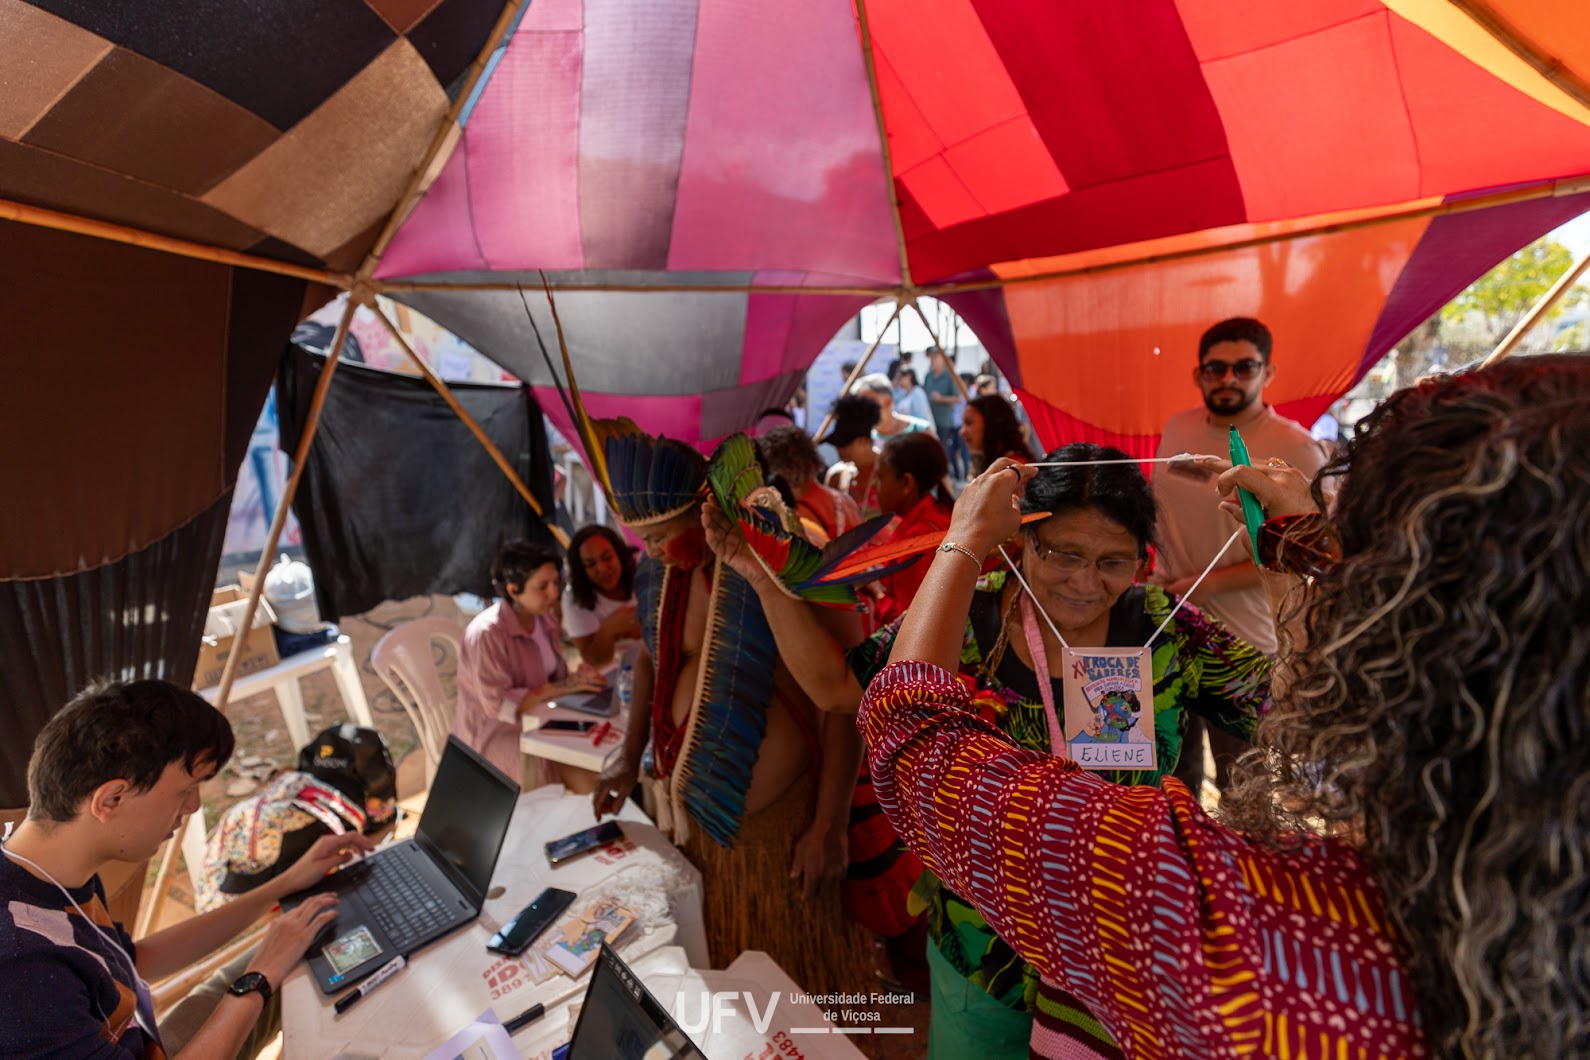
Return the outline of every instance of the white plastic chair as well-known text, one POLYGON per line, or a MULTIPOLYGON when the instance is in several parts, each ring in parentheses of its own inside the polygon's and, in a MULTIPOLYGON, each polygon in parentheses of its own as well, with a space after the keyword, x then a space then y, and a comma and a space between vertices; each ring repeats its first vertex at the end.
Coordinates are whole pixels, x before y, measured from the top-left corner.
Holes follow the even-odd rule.
POLYGON ((465 630, 457 623, 447 618, 429 617, 406 622, 388 631, 377 643, 371 653, 372 667, 398 700, 414 726, 427 760, 427 785, 433 777, 451 728, 457 701, 447 694, 438 671, 434 642, 440 639, 450 644, 456 660, 465 630))

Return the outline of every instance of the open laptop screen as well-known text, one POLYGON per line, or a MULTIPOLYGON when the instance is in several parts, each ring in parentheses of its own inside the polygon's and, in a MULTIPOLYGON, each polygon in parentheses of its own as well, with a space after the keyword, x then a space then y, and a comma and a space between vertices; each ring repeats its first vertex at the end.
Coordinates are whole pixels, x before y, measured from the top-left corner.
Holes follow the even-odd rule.
POLYGON ((568 1053, 568 1060, 706 1060, 705 1055, 697 1048, 615 952, 604 941, 596 961, 568 1053))
POLYGON ((487 890, 519 793, 518 785, 455 737, 450 737, 437 768, 416 835, 432 854, 452 865, 474 890, 477 901, 487 890))

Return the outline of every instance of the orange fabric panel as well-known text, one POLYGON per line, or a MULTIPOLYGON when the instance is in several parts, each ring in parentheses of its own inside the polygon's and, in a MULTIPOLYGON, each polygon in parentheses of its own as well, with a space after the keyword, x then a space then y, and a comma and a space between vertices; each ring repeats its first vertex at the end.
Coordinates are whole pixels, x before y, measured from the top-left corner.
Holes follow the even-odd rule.
POLYGON ((1420 219, 1325 236, 1310 236, 1174 262, 1018 285, 1005 290, 1005 301, 1020 360, 1023 387, 1078 418, 1121 434, 1156 435, 1169 415, 1200 400, 1191 379, 1200 334, 1219 319, 1246 314, 1264 320, 1275 336, 1276 379, 1266 394, 1272 404, 1344 389, 1350 381, 1388 295, 1429 222, 1420 219), (1082 404, 1073 395, 1088 395, 1094 403, 1082 404))
POLYGON ((1419 132, 1419 152, 1424 192, 1493 186, 1539 178, 1541 174, 1564 175, 1590 170, 1590 128, 1540 104, 1517 89, 1473 65, 1422 30, 1393 15, 1391 22, 1395 53, 1406 87, 1406 107, 1419 132))
POLYGON ((1582 81, 1590 81, 1590 32, 1586 32, 1587 9, 1583 0, 1488 0, 1487 7, 1505 21, 1518 34, 1536 47, 1541 54, 1555 59, 1582 81))
POLYGON ((993 275, 1006 280, 1129 263, 1166 255, 1197 251, 1214 251, 1221 247, 1256 240, 1276 240, 1330 226, 1366 221, 1393 214, 1440 206, 1441 197, 1428 197, 1408 202, 1259 223, 1233 225, 1051 257, 1001 263, 991 267, 993 275))

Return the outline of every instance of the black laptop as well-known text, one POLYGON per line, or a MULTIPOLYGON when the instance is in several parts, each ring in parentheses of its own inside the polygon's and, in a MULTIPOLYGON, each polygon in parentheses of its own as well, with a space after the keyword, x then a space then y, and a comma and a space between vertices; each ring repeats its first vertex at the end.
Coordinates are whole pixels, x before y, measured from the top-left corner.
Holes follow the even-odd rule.
POLYGON ((610 946, 603 941, 566 1056, 568 1060, 707 1060, 704 1055, 610 946))
POLYGON ((436 771, 415 837, 384 847, 356 863, 328 876, 322 884, 283 899, 282 908, 289 909, 315 894, 331 891, 339 896, 336 919, 309 950, 309 965, 323 993, 336 992, 381 968, 384 964, 464 925, 479 916, 520 791, 519 786, 472 749, 450 736, 436 771))

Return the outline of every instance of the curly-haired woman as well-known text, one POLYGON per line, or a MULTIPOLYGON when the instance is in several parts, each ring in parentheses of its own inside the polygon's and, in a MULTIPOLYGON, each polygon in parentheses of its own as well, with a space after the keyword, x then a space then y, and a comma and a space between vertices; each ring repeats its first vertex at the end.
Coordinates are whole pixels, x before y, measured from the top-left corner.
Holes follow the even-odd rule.
POLYGON ((1221 488, 1248 487, 1269 510, 1264 553, 1308 576, 1282 617, 1298 619, 1282 688, 1224 805, 1230 823, 1212 821, 1181 785, 1114 787, 1064 761, 1021 750, 976 718, 954 676, 977 558, 1017 527, 1015 493, 1033 472, 1000 460, 961 495, 949 537, 974 554, 939 553, 922 589, 937 605, 908 612, 887 668, 869 687, 860 718, 884 809, 911 847, 1031 962, 1086 1003, 1128 1056, 1558 1057, 1590 1053, 1590 944, 1586 911, 1590 854, 1590 625, 1576 619, 1590 593, 1590 359, 1540 356, 1428 382, 1389 398, 1310 489, 1288 468, 1234 468, 1221 477, 1221 488), (1343 479, 1327 522, 1322 486, 1343 479))
POLYGON ((613 528, 593 523, 577 530, 570 541, 568 583, 564 593, 562 613, 563 627, 587 665, 611 671, 624 650, 639 643, 641 635, 634 590, 636 567, 635 551, 613 528))

